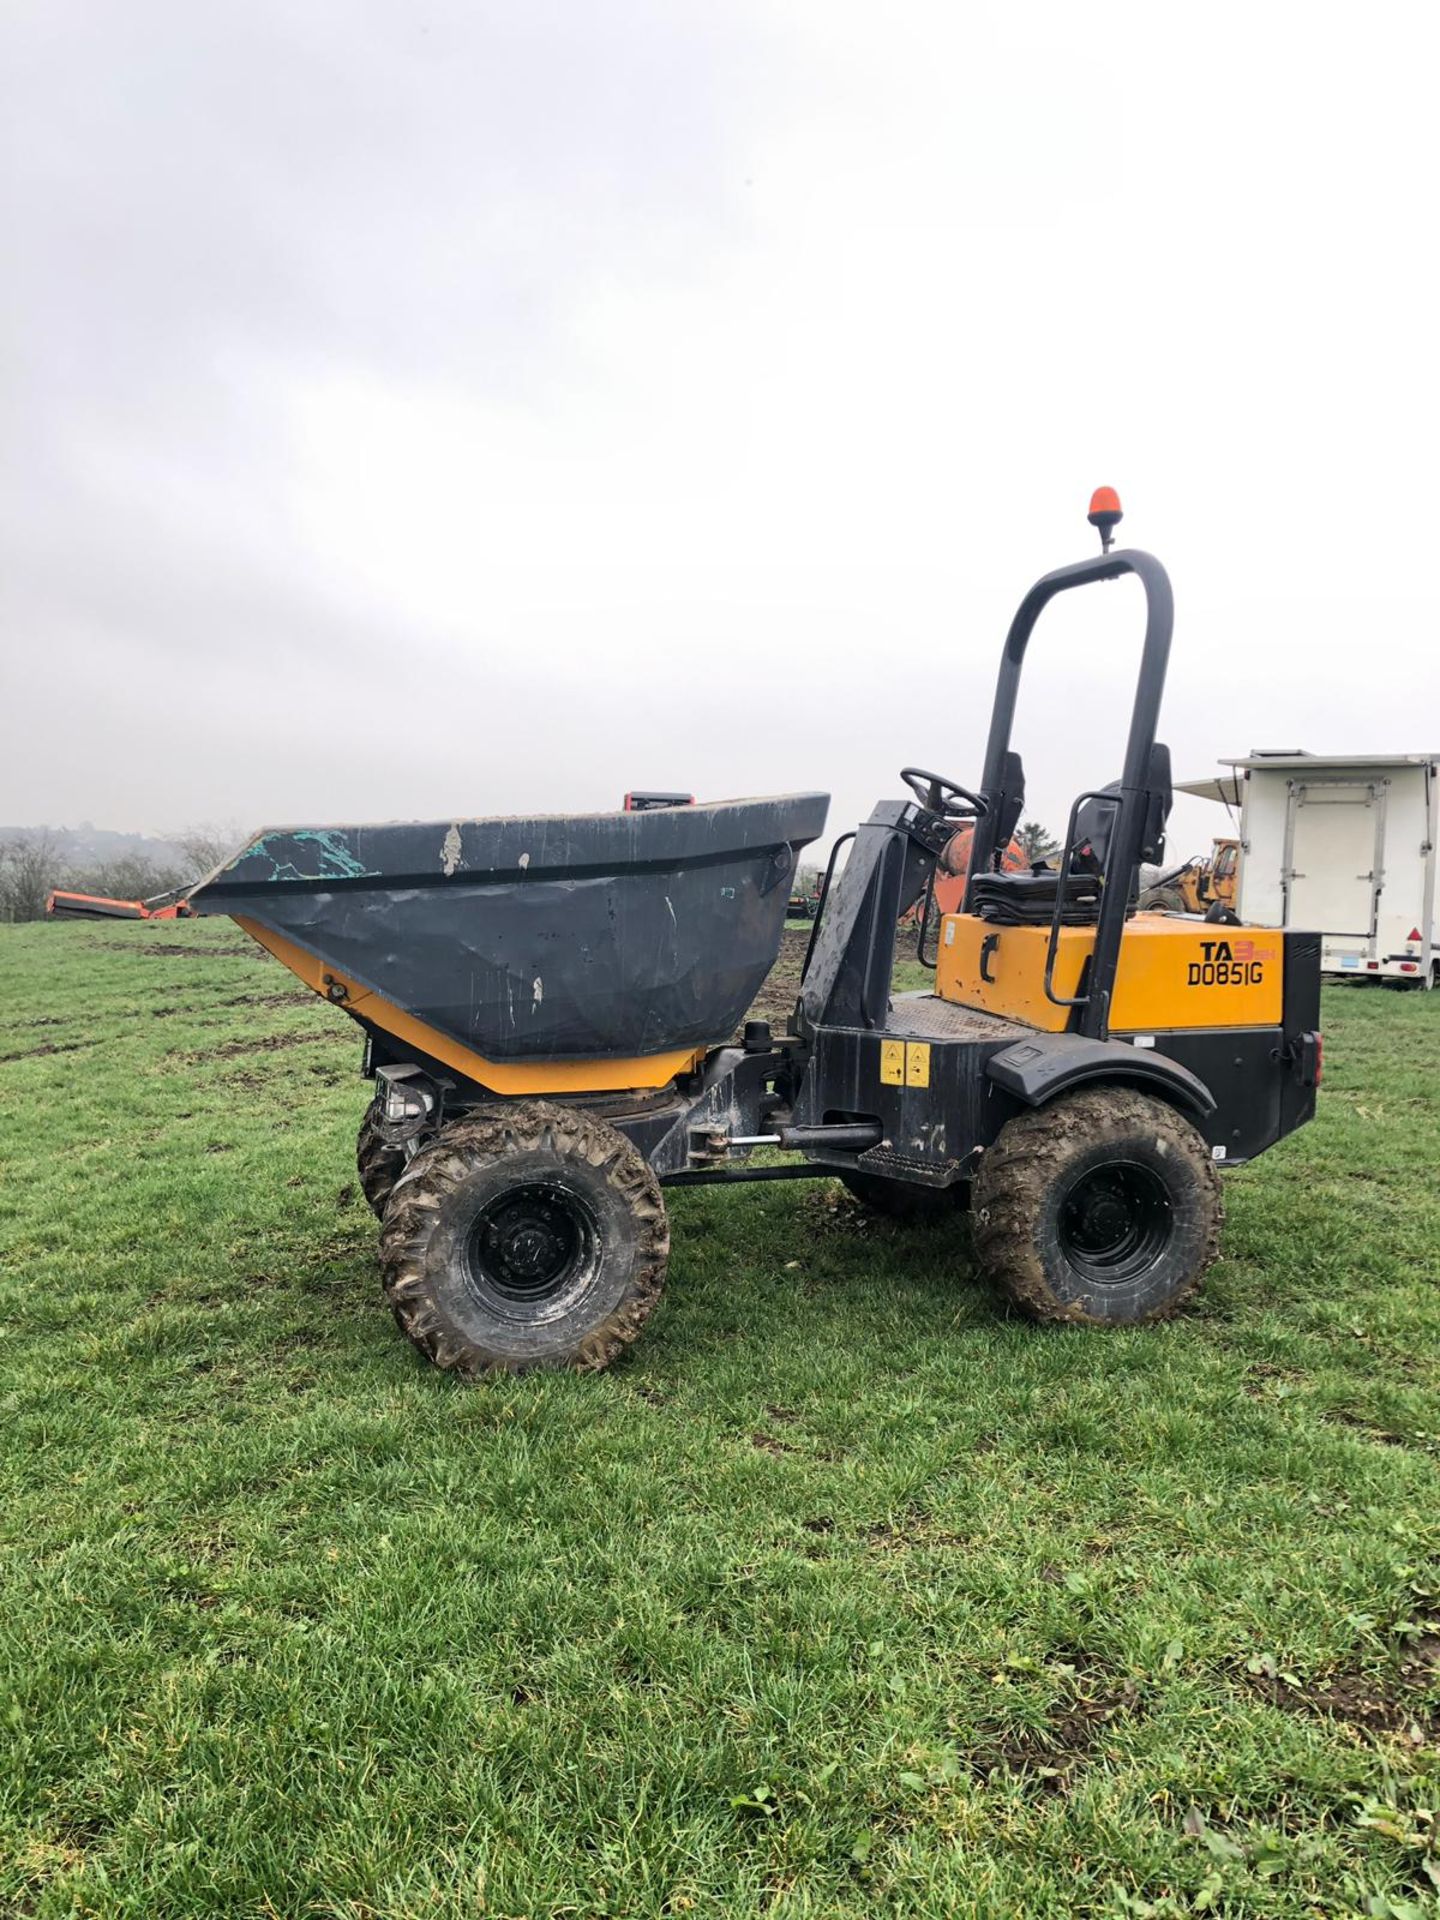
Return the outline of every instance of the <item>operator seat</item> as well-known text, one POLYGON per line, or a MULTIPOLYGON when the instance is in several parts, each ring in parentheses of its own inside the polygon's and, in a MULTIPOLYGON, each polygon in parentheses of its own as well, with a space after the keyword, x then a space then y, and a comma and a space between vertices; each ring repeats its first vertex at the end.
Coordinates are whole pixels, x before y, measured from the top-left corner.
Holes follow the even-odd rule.
POLYGON ((1076 871, 1072 862, 1071 871, 1062 874, 1058 869, 1041 866, 1026 874, 1002 873, 978 875, 973 884, 971 898, 973 910, 979 918, 1002 925, 1049 925, 1054 917, 1057 895, 1063 895, 1060 913, 1061 925, 1091 925, 1098 916, 1102 882, 1097 875, 1076 871))
MULTIPOLYGON (((1051 924, 1059 897, 1060 925, 1086 925, 1097 920, 1122 789, 1117 781, 1086 798, 1075 813, 1075 832, 1071 848, 1062 852, 1060 869, 1038 864, 1029 874, 998 872, 976 875, 970 887, 970 905, 978 917, 1001 925, 1051 924)), ((1169 749, 1158 742, 1152 746, 1144 799, 1145 815, 1139 859, 1157 863, 1163 860, 1165 827, 1173 800, 1169 749)), ((1139 873, 1131 877, 1132 890, 1139 873)))

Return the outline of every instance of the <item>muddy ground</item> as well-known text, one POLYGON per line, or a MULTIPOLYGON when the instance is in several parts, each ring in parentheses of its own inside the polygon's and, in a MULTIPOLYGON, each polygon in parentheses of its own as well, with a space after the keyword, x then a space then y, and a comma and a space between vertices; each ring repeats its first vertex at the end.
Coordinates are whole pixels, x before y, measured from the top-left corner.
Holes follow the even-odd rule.
MULTIPOLYGON (((776 1034, 785 1031, 797 997, 811 929, 806 926, 785 928, 778 958, 749 1012, 748 1018, 769 1020, 776 1034)), ((903 924, 897 931, 894 956, 897 964, 915 960, 915 928, 903 924)))
POLYGON ((802 970, 810 933, 809 926, 802 929, 786 928, 778 958, 748 1014, 747 1018, 768 1020, 777 1033, 785 1030, 799 992, 802 970))

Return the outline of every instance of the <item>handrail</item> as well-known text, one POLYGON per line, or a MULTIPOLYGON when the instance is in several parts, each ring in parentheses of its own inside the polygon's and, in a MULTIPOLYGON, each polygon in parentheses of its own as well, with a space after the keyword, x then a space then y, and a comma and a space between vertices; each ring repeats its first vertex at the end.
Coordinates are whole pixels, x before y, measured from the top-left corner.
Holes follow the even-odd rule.
POLYGON ((929 930, 931 914, 935 901, 935 884, 938 867, 938 863, 930 865, 918 922, 916 949, 917 963, 933 972, 938 964, 938 947, 935 959, 927 959, 925 953, 925 940, 929 930))
POLYGON ((816 903, 816 907, 801 973, 802 983, 809 969, 834 874, 836 859, 841 847, 856 838, 857 830, 851 830, 836 839, 832 846, 816 903))
MULTIPOLYGON (((1044 990, 1047 998, 1055 1005, 1072 1008, 1090 1004, 1093 995, 1089 992, 1072 997, 1059 996, 1054 990, 1054 976, 1070 858, 1076 847, 1079 810, 1086 801, 1093 800, 1106 803, 1118 810, 1121 803, 1119 795, 1098 791, 1080 793, 1072 804, 1067 821, 1065 840, 1060 862, 1060 877, 1050 923, 1044 979, 1044 990)), ((1102 912, 1108 878, 1110 861, 1108 854, 1105 867, 1100 878, 1102 912)))

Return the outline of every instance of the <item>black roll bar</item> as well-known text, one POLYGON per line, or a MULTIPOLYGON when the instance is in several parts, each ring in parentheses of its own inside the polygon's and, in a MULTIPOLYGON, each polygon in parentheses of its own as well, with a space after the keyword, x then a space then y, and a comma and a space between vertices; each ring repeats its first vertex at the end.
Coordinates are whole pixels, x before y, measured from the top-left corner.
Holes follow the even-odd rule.
MULTIPOLYGON (((998 821, 1008 818, 1005 776, 1019 685, 1027 647, 1040 613, 1058 593, 1132 573, 1142 581, 1147 607, 1146 626, 1114 827, 1109 846, 1087 990, 1077 1009, 1076 1030, 1092 1038, 1108 1038, 1110 1006, 1131 885, 1137 873, 1145 829, 1151 766, 1173 628, 1173 594, 1166 570, 1155 557, 1138 549, 1117 550, 1053 571, 1035 583, 1020 604, 1009 628, 998 676, 982 784, 989 808, 976 824, 963 910, 972 911, 975 879, 993 869, 998 821)), ((1068 866, 1069 848, 1061 856, 1068 866)))

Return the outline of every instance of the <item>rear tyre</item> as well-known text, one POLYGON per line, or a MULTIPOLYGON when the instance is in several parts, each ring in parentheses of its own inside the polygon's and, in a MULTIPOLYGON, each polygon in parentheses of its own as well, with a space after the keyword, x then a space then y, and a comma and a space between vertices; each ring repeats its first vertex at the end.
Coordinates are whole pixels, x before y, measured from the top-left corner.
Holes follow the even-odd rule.
POLYGON ((413 1157, 392 1191, 384 1216, 380 1252, 385 1291, 401 1328, 437 1366, 469 1376, 492 1370, 522 1372, 535 1368, 603 1369, 634 1340, 661 1295, 670 1243, 660 1185, 640 1153, 604 1120, 552 1103, 533 1101, 483 1109, 448 1125, 413 1157))
POLYGON ((1183 893, 1178 889, 1170 887, 1154 887, 1142 893, 1137 903, 1139 910, 1185 914, 1187 909, 1183 893))
POLYGON ((962 1184, 944 1188, 931 1188, 862 1172, 844 1172, 838 1177, 848 1190, 867 1210, 901 1222, 924 1224, 951 1221, 964 1210, 969 1198, 968 1188, 962 1184))
POLYGON ((405 1168, 406 1158, 403 1150, 386 1142, 380 1133, 375 1110, 373 1106, 367 1111, 358 1134, 356 1152, 357 1174, 362 1191, 373 1212, 382 1219, 391 1190, 405 1168))
POLYGON ((1219 1178, 1208 1149, 1195 1128, 1163 1102, 1124 1088, 1104 1088, 1067 1095, 1008 1122, 983 1158, 974 1186, 974 1232, 981 1265, 1018 1305, 1038 1320, 1108 1326, 1135 1325, 1172 1316, 1194 1295, 1216 1255, 1223 1210, 1219 1178))

